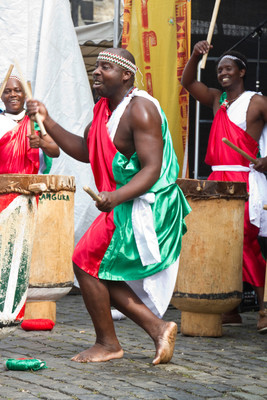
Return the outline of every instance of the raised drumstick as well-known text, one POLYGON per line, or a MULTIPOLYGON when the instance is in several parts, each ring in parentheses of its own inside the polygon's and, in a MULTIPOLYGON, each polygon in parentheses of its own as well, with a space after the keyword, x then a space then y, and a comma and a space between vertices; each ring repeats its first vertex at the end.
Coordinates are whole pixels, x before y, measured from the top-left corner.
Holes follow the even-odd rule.
POLYGON ((15 65, 11 64, 5 77, 3 82, 2 83, 0 90, 0 99, 2 95, 5 88, 7 82, 10 76, 14 66, 15 65))
MULTIPOLYGON (((25 92, 28 99, 32 99, 32 94, 30 89, 24 78, 21 70, 19 65, 17 61, 15 59, 14 63, 18 72, 19 72, 21 83, 23 87, 25 92)), ((36 120, 40 128, 41 132, 43 136, 47 135, 47 133, 44 126, 40 116, 39 113, 37 113, 35 114, 36 120)))
MULTIPOLYGON (((31 130, 31 135, 35 135, 34 122, 31 118, 30 122, 31 130)), ((31 92, 32 94, 32 90, 31 83, 32 82, 28 81, 27 82, 29 89, 31 92)))
POLYGON ((226 138, 222 138, 222 141, 234 150, 236 151, 243 156, 248 160, 254 164, 256 164, 257 160, 252 157, 244 151, 235 145, 227 139, 226 138))
POLYGON ((84 186, 83 189, 85 191, 91 196, 93 200, 97 201, 101 201, 101 197, 96 194, 90 187, 86 186, 84 186))
MULTIPOLYGON (((221 0, 216 0, 215 3, 212 16, 207 37, 207 41, 210 45, 211 44, 211 40, 212 38, 215 25, 218 12, 221 0)), ((205 69, 206 62, 208 54, 209 53, 205 53, 202 58, 201 63, 201 69, 205 69)))

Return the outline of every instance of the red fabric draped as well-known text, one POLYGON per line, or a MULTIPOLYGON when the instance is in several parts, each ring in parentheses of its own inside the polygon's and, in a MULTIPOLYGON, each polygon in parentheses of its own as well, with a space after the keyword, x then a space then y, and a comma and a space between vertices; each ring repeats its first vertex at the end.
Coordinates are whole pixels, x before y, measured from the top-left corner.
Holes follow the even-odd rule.
POLYGON ((99 191, 112 191, 116 189, 116 185, 113 174, 112 165, 114 157, 117 151, 107 132, 107 126, 108 119, 111 114, 108 105, 108 99, 102 97, 96 104, 94 108, 94 118, 88 136, 88 140, 89 158, 94 176, 96 185, 99 191))
MULTIPOLYGON (((104 191, 114 191, 116 188, 116 183, 113 176, 112 165, 114 157, 117 151, 108 134, 107 128, 106 124, 111 113, 108 106, 108 100, 105 98, 101 98, 94 107, 94 118, 88 134, 88 141, 89 158, 97 187, 99 192, 104 191)), ((113 211, 107 213, 103 212, 98 216, 90 227, 80 240, 75 248, 72 261, 84 271, 97 278, 101 262, 112 238, 115 228, 113 220, 113 211)))
POLYGON ((0 174, 18 173, 21 174, 37 174, 39 169, 39 149, 30 148, 29 141, 27 135, 30 131, 30 120, 28 116, 25 116, 23 120, 13 129, 5 134, 0 140, 0 174))

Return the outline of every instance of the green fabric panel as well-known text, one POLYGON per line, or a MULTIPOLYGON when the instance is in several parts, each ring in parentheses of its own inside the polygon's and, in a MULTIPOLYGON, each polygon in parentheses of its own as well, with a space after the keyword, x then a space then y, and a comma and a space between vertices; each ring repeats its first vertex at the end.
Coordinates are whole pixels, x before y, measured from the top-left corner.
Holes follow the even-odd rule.
POLYGON ((47 155, 43 152, 44 161, 46 166, 46 168, 41 172, 44 174, 49 174, 50 171, 52 167, 52 158, 47 155))
MULTIPOLYGON (((50 171, 52 167, 52 158, 47 155, 42 151, 43 152, 44 162, 46 166, 46 167, 42 172, 41 170, 42 174, 49 174, 50 171)), ((34 121, 34 128, 35 130, 40 132, 40 128, 37 122, 34 121)))
POLYGON ((226 92, 223 92, 219 100, 219 104, 222 105, 225 100, 227 99, 227 95, 226 92))

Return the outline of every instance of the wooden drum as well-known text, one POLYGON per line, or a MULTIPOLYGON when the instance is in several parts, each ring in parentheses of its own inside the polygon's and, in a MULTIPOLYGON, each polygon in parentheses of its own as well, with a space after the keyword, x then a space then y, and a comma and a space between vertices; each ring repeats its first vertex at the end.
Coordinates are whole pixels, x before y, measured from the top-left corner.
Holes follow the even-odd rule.
POLYGON ((29 189, 31 182, 31 177, 28 175, 21 175, 10 174, 6 175, 0 175, 0 338, 12 332, 23 320, 29 279, 29 274, 32 252, 37 213, 37 205, 36 196, 29 189))
POLYGON ((222 336, 221 314, 232 310, 241 302, 243 285, 242 280, 243 239, 244 231, 244 206, 248 196, 245 182, 228 182, 186 179, 178 179, 177 183, 183 191, 193 211, 185 218, 188 230, 183 239, 177 280, 171 303, 181 311, 181 334, 195 336, 206 336, 217 337, 222 336))
POLYGON ((28 294, 25 313, 25 319, 50 319, 56 322, 56 301, 68 293, 72 289, 74 277, 72 262, 72 257, 74 246, 74 200, 75 184, 74 177, 57 175, 34 175, 31 189, 39 193, 39 197, 36 230, 32 254, 28 294))

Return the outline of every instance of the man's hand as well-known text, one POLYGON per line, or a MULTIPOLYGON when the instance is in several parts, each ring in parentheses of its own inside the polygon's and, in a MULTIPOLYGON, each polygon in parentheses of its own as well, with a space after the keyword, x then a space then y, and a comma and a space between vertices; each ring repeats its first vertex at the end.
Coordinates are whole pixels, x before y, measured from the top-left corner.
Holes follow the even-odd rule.
POLYGON ((263 172, 267 171, 267 157, 263 157, 265 158, 259 158, 256 160, 256 164, 254 165, 254 169, 259 172, 263 172))
POLYGON ((29 139, 30 143, 30 147, 33 148, 40 148, 41 146, 41 140, 42 140, 38 135, 34 134, 28 134, 27 136, 29 139))
POLYGON ((110 212, 119 204, 118 200, 117 191, 109 192, 105 192, 100 192, 99 195, 101 197, 101 201, 96 201, 96 203, 95 204, 98 209, 103 212, 110 212))
POLYGON ((205 39, 204 41, 200 41, 196 43, 193 49, 193 55, 198 56, 208 53, 208 52, 213 46, 209 44, 205 39))
POLYGON ((26 102, 27 108, 27 113, 33 121, 34 120, 36 119, 34 117, 36 113, 39 113, 42 123, 48 115, 47 109, 46 108, 43 103, 40 102, 36 100, 29 100, 26 102))

